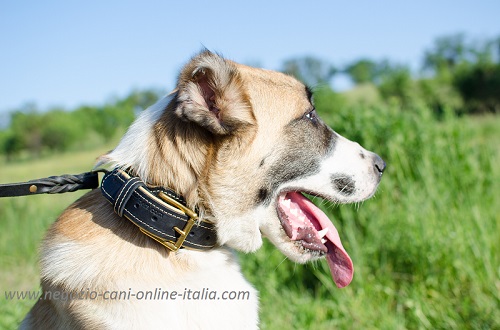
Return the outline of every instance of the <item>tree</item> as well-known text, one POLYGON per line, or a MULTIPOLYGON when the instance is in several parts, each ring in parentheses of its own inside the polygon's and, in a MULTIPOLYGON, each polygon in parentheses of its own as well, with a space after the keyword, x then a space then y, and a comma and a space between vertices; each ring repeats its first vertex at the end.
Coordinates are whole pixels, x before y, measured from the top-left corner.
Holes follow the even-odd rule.
POLYGON ((55 109, 44 114, 43 115, 43 125, 41 128, 41 137, 43 146, 53 151, 65 151, 75 144, 77 140, 83 140, 88 133, 85 128, 85 124, 86 123, 74 120, 74 113, 59 109, 55 109))
POLYGON ((425 52, 423 68, 434 73, 434 77, 420 85, 424 87, 424 95, 429 97, 437 108, 443 108, 443 105, 452 106, 460 113, 500 112, 500 38, 468 40, 463 33, 441 37, 436 39, 432 48, 425 52), (457 100, 453 104, 449 100, 457 100))
POLYGON ((320 85, 324 85, 328 84, 337 71, 332 65, 327 62, 311 56, 292 59, 290 59, 284 62, 282 72, 292 75, 307 85, 314 87, 320 85))
POLYGON ((40 155, 42 148, 42 128, 44 123, 42 117, 34 107, 30 106, 26 113, 24 110, 14 112, 11 116, 11 123, 10 127, 12 134, 12 138, 16 146, 21 145, 22 149, 26 149, 36 156, 40 155))
POLYGON ((398 66, 387 70, 381 79, 381 82, 379 86, 379 91, 382 97, 386 99, 396 99, 404 105, 408 105, 415 94, 414 85, 409 68, 405 66, 398 66))
POLYGON ((424 52, 424 61, 423 66, 424 70, 430 70, 436 74, 441 74, 445 71, 453 72, 456 67, 461 63, 465 61, 470 53, 468 46, 466 45, 465 36, 462 32, 455 35, 440 37, 436 39, 432 48, 424 52))
POLYGON ((379 65, 373 61, 368 59, 362 59, 355 61, 350 64, 346 67, 344 71, 349 75, 351 79, 355 84, 369 83, 374 83, 379 76, 379 65))
POLYGON ((6 160, 11 161, 14 157, 20 153, 23 148, 23 141, 19 140, 19 136, 15 135, 9 130, 0 132, 0 153, 6 154, 6 160))
POLYGON ((466 68, 457 74, 454 80, 454 85, 460 93, 466 104, 466 111, 469 113, 482 113, 487 112, 500 113, 500 63, 495 64, 491 63, 478 63, 470 68, 466 68))

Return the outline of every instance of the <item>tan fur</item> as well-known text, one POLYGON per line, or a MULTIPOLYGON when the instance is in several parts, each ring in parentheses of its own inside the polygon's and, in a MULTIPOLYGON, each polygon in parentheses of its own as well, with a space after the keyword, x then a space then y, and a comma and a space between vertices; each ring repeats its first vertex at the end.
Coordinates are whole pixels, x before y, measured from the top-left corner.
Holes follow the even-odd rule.
MULTIPOLYGON (((169 187, 185 197, 190 207, 200 209, 201 216, 216 223, 220 247, 207 251, 182 250, 173 253, 143 234, 130 222, 117 216, 98 190, 90 192, 65 210, 49 230, 41 248, 41 281, 43 291, 73 292, 88 289, 102 292, 108 290, 152 290, 159 288, 182 291, 186 289, 247 290, 251 299, 244 301, 153 301, 88 299, 67 301, 55 300, 39 300, 21 325, 24 329, 148 329, 155 328, 200 329, 253 329, 258 327, 258 293, 241 275, 237 259, 231 249, 247 252, 257 250, 262 243, 262 233, 270 238, 277 247, 294 260, 303 262, 318 257, 299 250, 285 235, 277 218, 274 201, 267 206, 258 205, 256 199, 259 188, 270 184, 266 175, 289 152, 284 137, 289 123, 299 119, 312 108, 304 86, 292 77, 276 72, 252 68, 229 61, 209 52, 203 52, 188 63, 180 74, 176 90, 140 115, 115 149, 100 159, 97 166, 109 165, 128 169, 149 184, 169 187)), ((283 187, 294 184, 335 199, 335 193, 322 186, 307 185, 303 179, 283 183, 283 187)), ((367 175, 366 194, 352 197, 352 201, 364 199, 374 192, 377 182, 367 175)), ((353 156, 365 151, 353 144, 353 156)))

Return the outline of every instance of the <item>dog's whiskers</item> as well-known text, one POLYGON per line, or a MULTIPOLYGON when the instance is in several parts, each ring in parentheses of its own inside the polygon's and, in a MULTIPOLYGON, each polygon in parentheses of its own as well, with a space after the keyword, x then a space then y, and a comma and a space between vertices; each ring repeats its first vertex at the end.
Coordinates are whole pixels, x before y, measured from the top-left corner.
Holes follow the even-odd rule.
POLYGON ((276 267, 274 270, 275 272, 281 264, 286 260, 289 258, 287 257, 285 257, 276 267))

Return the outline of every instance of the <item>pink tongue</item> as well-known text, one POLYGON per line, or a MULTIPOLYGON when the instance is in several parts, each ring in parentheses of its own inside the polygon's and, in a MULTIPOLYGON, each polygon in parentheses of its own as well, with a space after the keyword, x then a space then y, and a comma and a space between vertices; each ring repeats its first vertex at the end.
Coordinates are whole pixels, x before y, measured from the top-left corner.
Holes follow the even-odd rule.
POLYGON ((328 228, 328 231, 325 237, 327 241, 325 244, 328 249, 326 258, 333 278, 338 288, 341 288, 349 285, 352 280, 354 271, 352 261, 343 247, 337 230, 328 217, 308 199, 298 192, 291 192, 287 194, 288 198, 299 206, 305 214, 309 214, 315 218, 322 229, 328 228))

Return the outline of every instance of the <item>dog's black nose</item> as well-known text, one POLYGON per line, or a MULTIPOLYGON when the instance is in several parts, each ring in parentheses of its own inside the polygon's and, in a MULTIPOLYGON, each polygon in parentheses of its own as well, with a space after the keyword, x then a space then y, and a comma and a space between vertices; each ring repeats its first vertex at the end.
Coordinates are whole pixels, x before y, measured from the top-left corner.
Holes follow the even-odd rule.
POLYGON ((377 172, 381 175, 383 175, 382 174, 386 168, 386 164, 383 159, 379 156, 375 154, 373 158, 374 166, 377 172))

